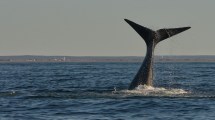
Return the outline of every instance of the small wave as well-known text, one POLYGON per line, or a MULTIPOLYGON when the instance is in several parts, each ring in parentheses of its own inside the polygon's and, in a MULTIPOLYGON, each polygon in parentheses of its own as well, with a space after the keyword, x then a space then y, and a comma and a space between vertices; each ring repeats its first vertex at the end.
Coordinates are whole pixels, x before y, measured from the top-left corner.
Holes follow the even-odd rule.
POLYGON ((17 94, 17 92, 13 90, 9 91, 6 91, 0 92, 0 97, 14 96, 18 95, 17 94))
POLYGON ((147 96, 169 96, 184 95, 189 93, 189 92, 182 89, 178 89, 172 88, 169 89, 161 87, 155 87, 144 85, 140 85, 133 90, 121 90, 117 91, 116 88, 114 92, 113 90, 113 93, 118 94, 127 94, 132 95, 147 96))

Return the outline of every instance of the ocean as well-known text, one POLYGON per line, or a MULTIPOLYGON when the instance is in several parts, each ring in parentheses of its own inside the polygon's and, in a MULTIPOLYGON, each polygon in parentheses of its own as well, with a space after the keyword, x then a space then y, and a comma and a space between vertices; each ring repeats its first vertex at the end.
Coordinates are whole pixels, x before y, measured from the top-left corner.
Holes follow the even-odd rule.
POLYGON ((57 63, 0 63, 0 120, 174 120, 215 120, 215 63, 197 62, 165 62, 155 63, 154 68, 154 87, 144 86, 140 86, 136 89, 131 91, 127 90, 128 86, 138 70, 141 64, 140 62, 92 62, 88 63, 61 62, 57 63))

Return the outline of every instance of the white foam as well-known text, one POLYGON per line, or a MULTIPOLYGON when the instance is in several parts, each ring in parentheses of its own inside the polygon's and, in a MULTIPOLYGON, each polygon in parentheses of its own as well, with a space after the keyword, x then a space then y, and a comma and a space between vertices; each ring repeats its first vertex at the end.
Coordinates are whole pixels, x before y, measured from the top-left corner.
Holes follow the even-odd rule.
POLYGON ((125 90, 113 91, 113 93, 120 94, 136 95, 145 96, 169 96, 180 95, 187 94, 188 92, 182 89, 169 88, 169 89, 161 87, 155 87, 144 85, 140 85, 133 90, 125 90))

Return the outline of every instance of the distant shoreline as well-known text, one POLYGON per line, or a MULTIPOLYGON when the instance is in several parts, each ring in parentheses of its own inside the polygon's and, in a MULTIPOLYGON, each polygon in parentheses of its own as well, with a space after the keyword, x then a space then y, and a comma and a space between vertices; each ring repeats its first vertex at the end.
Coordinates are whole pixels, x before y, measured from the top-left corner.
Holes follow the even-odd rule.
MULTIPOLYGON (((22 56, 0 56, 0 63, 8 63, 8 62, 12 63, 17 62, 142 62, 144 58, 145 57, 137 56, 38 56, 28 55, 24 55, 22 56)), ((200 56, 155 56, 155 62, 215 62, 215 56, 211 55, 212 56, 207 55, 207 56, 202 55, 200 56)))

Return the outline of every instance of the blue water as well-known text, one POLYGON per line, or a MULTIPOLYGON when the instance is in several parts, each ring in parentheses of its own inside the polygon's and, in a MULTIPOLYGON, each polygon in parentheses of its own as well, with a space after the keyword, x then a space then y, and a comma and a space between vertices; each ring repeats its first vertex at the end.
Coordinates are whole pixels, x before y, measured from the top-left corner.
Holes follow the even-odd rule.
POLYGON ((171 120, 175 119, 182 120, 215 120, 215 63, 156 63, 154 67, 155 72, 154 81, 154 88, 149 88, 146 86, 141 86, 134 90, 130 91, 126 90, 132 79, 136 73, 141 63, 0 63, 0 120, 70 120, 80 120, 84 119, 95 120, 122 120, 126 119, 139 120, 171 120))

